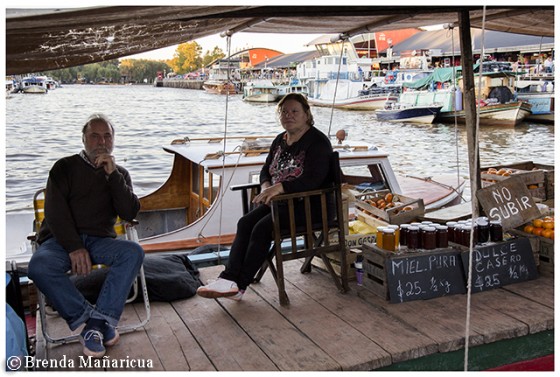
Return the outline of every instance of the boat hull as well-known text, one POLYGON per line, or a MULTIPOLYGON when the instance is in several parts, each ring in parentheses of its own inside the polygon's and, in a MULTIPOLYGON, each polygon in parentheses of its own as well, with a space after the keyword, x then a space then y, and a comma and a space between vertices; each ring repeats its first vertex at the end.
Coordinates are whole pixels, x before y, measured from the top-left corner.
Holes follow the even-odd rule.
POLYGON ((377 119, 381 121, 394 122, 405 122, 427 124, 431 124, 440 110, 442 106, 432 106, 428 107, 412 107, 400 109, 385 109, 377 110, 376 113, 377 119))
MULTIPOLYGON (((528 117, 531 113, 531 105, 522 101, 513 103, 491 105, 479 107, 478 111, 479 111, 480 126, 516 126, 528 117)), ((436 117, 436 122, 449 123, 453 123, 456 118, 459 123, 465 123, 465 111, 449 111, 447 112, 440 112, 436 117)))
POLYGON ((251 94, 244 97, 243 98, 244 101, 249 102, 266 103, 270 103, 277 102, 280 98, 281 97, 277 94, 269 93, 263 93, 259 94, 251 94))
POLYGON ((326 107, 330 107, 334 106, 336 108, 350 110, 374 110, 383 109, 388 101, 398 101, 398 96, 385 95, 383 96, 362 96, 340 100, 336 100, 333 105, 333 101, 318 99, 308 98, 309 103, 315 106, 326 107))
POLYGON ((32 86, 24 87, 26 88, 22 89, 22 92, 28 94, 46 94, 48 90, 47 89, 46 87, 42 87, 33 85, 32 86))
POLYGON ((235 85, 233 83, 219 82, 214 82, 208 81, 203 84, 203 88, 206 92, 214 94, 236 94, 237 92, 235 85))
POLYGON ((540 93, 518 93, 518 99, 527 102, 532 105, 531 112, 526 118, 526 120, 530 120, 538 122, 547 123, 554 123, 554 93, 546 92, 540 93))

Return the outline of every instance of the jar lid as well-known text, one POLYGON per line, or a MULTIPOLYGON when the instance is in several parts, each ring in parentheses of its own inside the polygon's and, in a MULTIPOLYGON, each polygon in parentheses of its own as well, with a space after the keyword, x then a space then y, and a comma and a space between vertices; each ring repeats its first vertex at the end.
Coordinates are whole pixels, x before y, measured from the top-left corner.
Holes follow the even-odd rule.
POLYGON ((426 227, 425 230, 428 231, 433 232, 431 231, 436 231, 436 227, 430 226, 428 227, 426 227))
POLYGON ((382 231, 385 233, 386 233, 390 234, 395 233, 395 229, 389 228, 387 228, 382 231))
POLYGON ((410 232, 411 231, 418 231, 419 229, 419 227, 417 226, 412 226, 412 225, 408 228, 410 232))
POLYGON ((437 227, 435 228, 442 230, 448 230, 448 226, 444 225, 437 225, 437 227))
POLYGON ((458 223, 454 221, 450 221, 445 224, 448 226, 448 227, 453 226, 457 224, 458 223))

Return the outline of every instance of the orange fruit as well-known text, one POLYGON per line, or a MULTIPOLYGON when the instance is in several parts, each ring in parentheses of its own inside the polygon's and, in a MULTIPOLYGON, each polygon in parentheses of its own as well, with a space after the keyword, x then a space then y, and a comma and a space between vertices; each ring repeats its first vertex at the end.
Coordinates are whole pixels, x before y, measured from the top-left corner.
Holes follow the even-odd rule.
POLYGON ((540 227, 535 227, 532 232, 534 235, 541 236, 542 232, 543 232, 544 228, 540 227))
POLYGON ((552 238, 553 236, 554 230, 550 229, 544 229, 541 234, 542 237, 548 238, 552 238))
POLYGON ((543 228, 548 229, 554 229, 554 221, 549 220, 547 221, 543 221, 543 228))
POLYGON ((534 222, 533 223, 534 227, 539 228, 541 228, 543 225, 543 220, 541 219, 536 219, 532 221, 534 222))
POLYGON ((532 232, 534 228, 532 225, 528 224, 529 225, 526 225, 523 229, 524 232, 528 233, 532 233, 532 232))

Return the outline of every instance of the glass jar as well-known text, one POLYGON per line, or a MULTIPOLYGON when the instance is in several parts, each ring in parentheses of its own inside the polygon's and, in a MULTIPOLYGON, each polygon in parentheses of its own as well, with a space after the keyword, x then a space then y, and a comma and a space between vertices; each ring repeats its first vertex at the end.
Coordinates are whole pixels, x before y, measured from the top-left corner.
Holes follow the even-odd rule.
POLYGON ((478 243, 484 243, 488 242, 490 234, 488 219, 481 217, 477 219, 477 225, 478 243))
POLYGON ((503 241, 503 230, 502 226, 501 221, 497 220, 492 220, 494 221, 490 221, 489 228, 490 237, 490 241, 495 242, 499 242, 503 241))
POLYGON ((407 244, 407 235, 408 229, 410 226, 410 224, 401 224, 400 227, 400 231, 399 242, 401 247, 406 246, 407 244))
POLYGON ((453 229, 454 237, 453 235, 454 241, 454 242, 458 244, 463 245, 463 234, 462 230, 464 226, 464 225, 460 223, 456 223, 453 229))
POLYGON ((432 250, 436 248, 436 228, 431 226, 430 226, 423 228, 422 237, 422 248, 428 250, 432 250))
POLYGON ((438 225, 436 228, 436 247, 439 248, 446 248, 449 246, 448 243, 448 235, 449 237, 448 227, 444 225, 438 225))
POLYGON ((465 246, 470 247, 470 239, 472 230, 472 226, 470 225, 463 225, 461 232, 461 237, 462 245, 465 246))
POLYGON ((395 243, 396 239, 395 230, 391 228, 387 227, 387 228, 383 229, 383 235, 382 233, 383 243, 383 249, 394 252, 396 250, 395 247, 395 243))
POLYGON ((383 226, 379 226, 377 227, 376 238, 376 244, 379 248, 383 248, 383 230, 386 228, 383 226))
POLYGON ((446 223, 446 225, 448 228, 448 241, 451 242, 456 242, 454 236, 454 226, 458 223, 454 221, 450 221, 446 223))
POLYGON ((409 250, 414 250, 418 249, 419 245, 419 241, 420 235, 419 228, 416 226, 410 226, 409 228, 408 226, 407 237, 407 246, 409 250))
POLYGON ((388 225, 387 228, 389 229, 393 229, 394 231, 395 236, 394 245, 394 250, 398 250, 398 248, 400 237, 400 230, 399 225, 388 225))

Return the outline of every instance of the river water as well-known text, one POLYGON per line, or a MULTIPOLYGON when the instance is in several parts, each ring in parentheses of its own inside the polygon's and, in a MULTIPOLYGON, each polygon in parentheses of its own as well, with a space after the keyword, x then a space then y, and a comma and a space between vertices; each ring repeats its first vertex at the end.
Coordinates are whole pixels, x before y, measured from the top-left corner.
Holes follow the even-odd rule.
MULTIPOLYGON (((131 174, 136 193, 141 197, 158 188, 166 179, 171 169, 172 155, 163 151, 162 147, 177 138, 215 135, 222 136, 227 126, 228 135, 270 135, 279 133, 282 129, 276 119, 274 104, 257 104, 243 102, 238 94, 228 98, 197 90, 135 86, 68 85, 43 95, 13 94, 6 102, 6 212, 29 210, 34 192, 45 185, 48 172, 54 162, 61 157, 79 152, 82 147, 80 130, 88 116, 96 112, 104 113, 113 121, 116 130, 114 154, 118 163, 126 167, 131 174)), ((390 153, 395 173, 425 176, 441 173, 457 173, 468 179, 467 145, 464 126, 440 124, 424 125, 382 123, 377 121, 374 113, 365 111, 345 111, 335 109, 332 115, 331 135, 339 129, 345 129, 351 139, 367 141, 390 153)), ((486 127, 481 129, 479 140, 481 167, 494 164, 530 161, 546 164, 554 164, 554 126, 526 122, 516 128, 486 127)), ((331 118, 331 109, 312 107, 316 126, 327 134, 331 118)))

